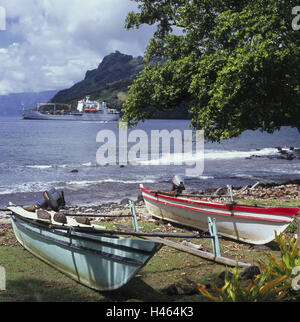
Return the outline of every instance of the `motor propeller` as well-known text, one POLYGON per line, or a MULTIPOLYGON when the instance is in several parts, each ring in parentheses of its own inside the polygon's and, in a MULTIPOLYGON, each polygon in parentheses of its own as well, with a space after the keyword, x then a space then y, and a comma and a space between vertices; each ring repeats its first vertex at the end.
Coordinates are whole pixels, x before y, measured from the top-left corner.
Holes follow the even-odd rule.
POLYGON ((43 192, 43 195, 45 200, 41 202, 36 202, 38 203, 34 206, 38 209, 47 209, 49 206, 52 210, 56 211, 65 206, 64 192, 62 190, 61 192, 56 190, 55 188, 51 188, 50 190, 43 192))

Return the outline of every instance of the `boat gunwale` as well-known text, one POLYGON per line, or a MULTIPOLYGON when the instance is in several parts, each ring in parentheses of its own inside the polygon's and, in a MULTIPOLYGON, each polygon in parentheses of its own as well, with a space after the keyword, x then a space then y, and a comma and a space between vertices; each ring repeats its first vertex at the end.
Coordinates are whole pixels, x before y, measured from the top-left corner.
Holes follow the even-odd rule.
MULTIPOLYGON (((190 204, 197 205, 226 210, 230 211, 249 212, 260 214, 279 216, 296 217, 300 212, 300 208, 296 207, 273 207, 263 208, 258 206, 230 205, 226 205, 220 202, 200 201, 192 198, 186 199, 181 199, 185 197, 183 196, 173 197, 165 195, 160 192, 155 193, 150 191, 148 188, 138 187, 142 192, 147 194, 153 197, 174 201, 190 204), (289 209, 289 213, 284 212, 282 213, 277 210, 285 211, 289 209)), ((217 215, 232 216, 241 217, 245 217, 247 216, 235 215, 237 214, 214 213, 217 215)), ((202 209, 196 208, 194 209, 201 212, 202 209)), ((272 221, 277 221, 276 219, 270 220, 272 219, 265 219, 272 221)), ((170 204, 175 207, 178 205, 170 204)), ((151 200, 159 201, 155 199, 151 200)), ((213 212, 210 213, 214 214, 213 212)))

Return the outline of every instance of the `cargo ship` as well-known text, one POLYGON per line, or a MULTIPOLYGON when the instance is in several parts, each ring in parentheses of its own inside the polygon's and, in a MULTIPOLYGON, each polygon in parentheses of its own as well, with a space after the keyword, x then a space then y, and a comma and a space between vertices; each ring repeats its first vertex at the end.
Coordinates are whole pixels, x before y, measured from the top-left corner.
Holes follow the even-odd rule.
POLYGON ((22 115, 23 119, 32 120, 56 120, 79 121, 102 121, 106 122, 119 120, 119 113, 116 109, 112 109, 108 108, 106 102, 99 103, 99 102, 90 100, 89 95, 82 100, 78 101, 77 110, 73 111, 71 109, 71 105, 67 104, 57 103, 39 103, 36 108, 32 109, 23 110, 22 115), (48 108, 42 108, 46 106, 48 108))

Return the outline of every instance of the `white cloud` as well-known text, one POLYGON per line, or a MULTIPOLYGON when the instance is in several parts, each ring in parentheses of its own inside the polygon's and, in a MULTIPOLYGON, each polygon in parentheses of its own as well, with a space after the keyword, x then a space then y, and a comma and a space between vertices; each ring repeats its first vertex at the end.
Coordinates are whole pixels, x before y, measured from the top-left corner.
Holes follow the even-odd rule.
POLYGON ((49 90, 50 89, 67 88, 83 78, 87 70, 96 68, 104 56, 116 50, 135 56, 143 54, 147 43, 153 32, 153 28, 147 27, 136 30, 125 31, 124 24, 127 13, 136 8, 136 4, 128 0, 27 0, 2 0, 1 5, 6 9, 7 21, 7 30, 0 33, 0 95, 10 93, 49 90), (1 37, 5 34, 5 41, 1 42, 1 37), (7 39, 12 40, 7 46, 7 39))

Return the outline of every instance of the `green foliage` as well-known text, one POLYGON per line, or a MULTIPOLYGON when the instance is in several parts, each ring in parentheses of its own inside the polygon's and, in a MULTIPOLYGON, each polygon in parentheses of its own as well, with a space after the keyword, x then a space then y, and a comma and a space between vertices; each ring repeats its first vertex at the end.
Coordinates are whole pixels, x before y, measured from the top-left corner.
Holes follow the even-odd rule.
POLYGON ((130 88, 129 95, 124 107, 124 120, 134 124, 151 116, 155 110, 167 109, 171 110, 181 104, 188 105, 192 118, 191 125, 195 128, 203 128, 207 139, 215 141, 237 136, 247 129, 271 132, 285 125, 293 126, 300 129, 300 87, 299 83, 300 73, 300 41, 299 32, 293 30, 291 26, 292 18, 292 8, 297 5, 297 0, 265 0, 251 1, 225 0, 219 1, 207 0, 203 1, 177 0, 156 1, 152 0, 133 0, 138 3, 139 13, 128 13, 125 28, 137 28, 143 24, 156 25, 157 29, 146 50, 146 59, 164 58, 167 62, 146 67, 130 88))
POLYGON ((210 294, 203 286, 199 286, 199 289, 202 294, 214 301, 254 301, 258 302, 263 301, 269 301, 288 300, 291 296, 291 287, 293 271, 294 267, 300 266, 300 248, 297 247, 298 239, 294 238, 288 239, 285 234, 280 234, 279 237, 275 231, 275 239, 280 249, 281 255, 281 260, 277 259, 271 254, 267 253, 268 262, 258 261, 261 268, 261 274, 258 275, 252 280, 246 284, 240 277, 237 268, 233 269, 233 276, 229 279, 227 274, 226 274, 224 287, 218 288, 215 283, 212 283, 212 290, 216 295, 210 294))
POLYGON ((284 275, 270 281, 267 281, 270 274, 270 270, 266 270, 261 274, 247 284, 244 284, 241 280, 237 268, 233 269, 233 276, 229 279, 227 274, 225 278, 225 284, 220 288, 217 287, 216 284, 212 283, 212 291, 217 294, 215 296, 211 295, 203 286, 199 286, 199 291, 205 296, 209 298, 214 301, 221 302, 254 302, 273 301, 277 301, 283 298, 286 294, 289 286, 285 285, 282 285, 284 281, 288 279, 288 276, 284 275))
POLYGON ((269 267, 271 270, 271 274, 277 277, 284 275, 292 275, 292 269, 297 266, 300 266, 300 248, 297 247, 298 239, 294 238, 289 239, 283 234, 279 235, 275 234, 275 239, 280 249, 281 253, 281 261, 277 260, 272 254, 267 254, 269 261, 267 265, 261 261, 260 264, 263 268, 269 267))
POLYGON ((180 75, 188 74, 192 73, 192 67, 186 58, 186 63, 179 61, 175 64, 167 62, 165 63, 159 63, 154 66, 150 65, 146 66, 144 70, 138 75, 133 84, 129 88, 129 96, 123 108, 125 115, 122 120, 133 124, 135 121, 148 119, 153 117, 156 112, 167 111, 170 115, 170 107, 174 112, 177 108, 183 110, 182 114, 186 114, 186 118, 188 115, 186 107, 187 103, 181 100, 184 96, 188 101, 188 96, 186 96, 188 82, 180 75), (165 84, 162 89, 161 83, 165 84), (135 95, 135 93, 139 93, 141 95, 135 95))

